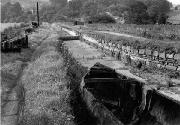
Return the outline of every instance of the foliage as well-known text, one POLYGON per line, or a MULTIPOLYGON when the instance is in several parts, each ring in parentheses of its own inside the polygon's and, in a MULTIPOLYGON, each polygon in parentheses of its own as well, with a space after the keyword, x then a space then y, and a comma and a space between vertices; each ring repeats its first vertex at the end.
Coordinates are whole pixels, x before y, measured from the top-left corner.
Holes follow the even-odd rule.
MULTIPOLYGON (((90 18, 99 17, 96 15, 103 15, 103 13, 108 12, 109 12, 114 16, 124 17, 126 23, 132 24, 153 24, 157 23, 162 24, 166 23, 167 15, 169 11, 171 4, 166 0, 87 0, 89 1, 81 0, 72 0, 68 2, 66 1, 68 0, 50 0, 51 5, 43 5, 40 10, 40 18, 42 21, 49 22, 64 21, 70 19, 74 19, 83 17, 84 18, 90 18)), ((33 15, 30 11, 26 12, 24 12, 19 3, 12 4, 8 2, 2 6, 2 22, 25 22, 32 21, 36 19, 36 15, 33 15)), ((93 22, 98 22, 99 19, 95 19, 97 20, 93 22)), ((101 19, 100 22, 102 21, 101 19)))
POLYGON ((60 8, 65 7, 67 4, 67 0, 50 0, 50 1, 53 7, 54 6, 60 8))
POLYGON ((29 26, 28 25, 23 23, 19 26, 9 27, 2 32, 1 35, 1 41, 8 40, 6 39, 11 39, 15 37, 23 35, 22 34, 22 28, 29 26))
POLYGON ((128 11, 128 6, 120 4, 116 4, 115 6, 114 4, 108 7, 108 11, 110 12, 114 15, 116 15, 120 17, 123 17, 126 11, 128 11))
POLYGON ((110 12, 114 15, 117 16, 124 17, 126 23, 135 24, 149 24, 149 23, 153 24, 157 23, 162 24, 166 23, 167 15, 168 11, 169 12, 171 4, 166 0, 140 0, 142 1, 136 0, 113 0, 103 0, 91 1, 92 0, 85 2, 85 4, 83 6, 83 14, 86 16, 92 16, 100 14, 103 12, 109 11, 110 12))
POLYGON ((68 10, 69 14, 68 12, 68 16, 73 17, 79 17, 81 14, 82 9, 84 2, 83 0, 72 0, 74 1, 69 1, 68 10))
POLYGON ((2 10, 1 8, 2 11, 1 12, 2 16, 1 14, 1 20, 2 22, 10 19, 13 18, 19 17, 23 12, 23 11, 19 3, 18 2, 14 4, 12 4, 10 2, 6 3, 3 7, 2 5, 2 10))
POLYGON ((94 3, 96 2, 91 1, 87 1, 83 6, 83 15, 88 16, 90 17, 98 14, 98 4, 94 3))
POLYGON ((169 12, 171 4, 170 6, 170 3, 166 0, 148 0, 145 2, 148 8, 147 7, 147 11, 153 22, 154 23, 162 23, 166 22, 161 20, 165 20, 162 18, 167 18, 166 15, 167 12, 169 12))
POLYGON ((110 16, 106 14, 98 14, 100 15, 91 16, 89 19, 89 21, 91 21, 95 23, 115 23, 114 17, 113 19, 111 16, 110 16))
POLYGON ((127 23, 140 24, 144 24, 148 18, 148 15, 146 11, 147 9, 146 5, 142 2, 138 1, 134 1, 136 2, 131 3, 129 6, 128 14, 124 17, 127 17, 126 20, 127 23))

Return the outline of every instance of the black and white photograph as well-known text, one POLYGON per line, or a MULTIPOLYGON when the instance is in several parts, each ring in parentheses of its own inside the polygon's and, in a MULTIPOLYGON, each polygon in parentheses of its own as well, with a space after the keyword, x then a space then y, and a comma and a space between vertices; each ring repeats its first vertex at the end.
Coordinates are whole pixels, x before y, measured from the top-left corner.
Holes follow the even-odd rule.
POLYGON ((0 0, 1 9, 0 14, 1 23, 0 25, 1 39, 0 62, 0 89, 1 111, 0 125, 180 125, 180 0, 0 0))

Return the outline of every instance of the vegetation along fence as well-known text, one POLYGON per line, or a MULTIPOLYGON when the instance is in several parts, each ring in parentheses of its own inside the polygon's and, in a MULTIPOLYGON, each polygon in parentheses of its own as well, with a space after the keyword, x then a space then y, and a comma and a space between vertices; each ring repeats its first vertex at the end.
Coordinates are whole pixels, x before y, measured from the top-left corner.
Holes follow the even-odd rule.
POLYGON ((171 40, 180 40, 180 26, 178 25, 144 25, 126 24, 122 24, 124 25, 118 24, 89 24, 88 27, 90 27, 94 30, 101 30, 112 31, 124 33, 133 34, 135 35, 144 37, 154 39, 162 40, 166 39, 171 40))

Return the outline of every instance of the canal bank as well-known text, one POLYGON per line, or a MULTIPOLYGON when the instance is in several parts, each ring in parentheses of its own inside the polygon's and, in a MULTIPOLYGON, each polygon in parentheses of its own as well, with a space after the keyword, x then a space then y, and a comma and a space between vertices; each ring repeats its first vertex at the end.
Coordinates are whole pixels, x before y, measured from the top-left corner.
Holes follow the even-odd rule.
MULTIPOLYGON (((176 102, 169 99, 165 96, 164 95, 163 97, 161 93, 156 93, 153 89, 154 84, 149 86, 147 83, 147 87, 145 84, 146 87, 141 88, 143 93, 142 97, 143 99, 141 100, 142 102, 141 108, 146 112, 145 115, 141 115, 140 119, 138 120, 137 124, 164 124, 170 125, 175 124, 175 125, 180 123, 179 105, 176 102), (153 92, 153 98, 148 92, 150 88, 150 93, 153 92), (176 109, 176 110, 169 107, 170 105, 177 108, 176 109), (149 105, 150 102, 153 105, 147 106, 149 105), (148 106, 148 113, 146 111, 148 106), (172 114, 173 111, 175 115, 172 114), (148 120, 146 119, 151 118, 148 120), (150 100, 148 99, 151 98, 150 100)), ((127 66, 127 68, 121 61, 119 61, 112 57, 105 55, 107 54, 102 53, 100 49, 96 49, 94 44, 94 46, 91 45, 95 42, 92 41, 86 42, 78 40, 75 40, 71 41, 66 41, 64 45, 68 48, 69 52, 73 54, 72 55, 78 62, 84 66, 89 68, 93 66, 96 62, 99 62, 116 70, 117 72, 127 76, 128 77, 136 79, 139 82, 146 84, 146 81, 141 78, 130 73, 127 66), (88 45, 89 42, 93 42, 88 45)), ((77 34, 73 31, 68 29, 65 29, 65 31, 72 35, 76 35, 77 34)))

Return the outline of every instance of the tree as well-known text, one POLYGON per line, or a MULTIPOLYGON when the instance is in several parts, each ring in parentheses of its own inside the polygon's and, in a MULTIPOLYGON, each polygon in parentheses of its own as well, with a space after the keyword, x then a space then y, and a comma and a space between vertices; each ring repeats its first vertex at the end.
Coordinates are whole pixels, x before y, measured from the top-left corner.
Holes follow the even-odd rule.
POLYGON ((176 5, 175 10, 178 10, 178 7, 176 5))
POLYGON ((166 19, 169 17, 163 13, 161 13, 160 15, 159 13, 157 20, 158 18, 158 23, 161 24, 165 24, 166 23, 166 19))
POLYGON ((97 0, 97 4, 98 4, 104 7, 108 7, 113 4, 117 4, 119 1, 123 1, 121 0, 97 0))
POLYGON ((1 20, 2 22, 7 21, 9 17, 8 14, 9 10, 8 9, 13 5, 9 2, 5 3, 7 4, 2 5, 1 12, 1 20))
POLYGON ((90 17, 89 20, 89 21, 97 23, 115 23, 115 19, 109 15, 105 13, 101 14, 98 14, 90 17))
POLYGON ((128 12, 128 6, 120 4, 114 5, 115 4, 111 5, 112 6, 108 7, 108 11, 112 13, 113 15, 120 16, 120 17, 124 16, 124 14, 127 10, 128 12))
POLYGON ((128 23, 143 24, 147 21, 145 20, 148 20, 148 15, 146 11, 147 9, 146 5, 142 2, 138 1, 135 1, 129 4, 129 8, 128 12, 126 16, 126 22, 128 23))
POLYGON ((40 11, 40 17, 41 15, 40 19, 43 21, 47 22, 51 22, 51 21, 56 13, 58 12, 58 9, 53 6, 45 6, 47 7, 43 7, 40 11))
POLYGON ((62 8, 66 6, 68 2, 66 1, 68 0, 50 0, 52 6, 54 6, 58 8, 62 8))
POLYGON ((15 5, 14 3, 10 9, 11 12, 10 12, 13 17, 15 17, 19 16, 23 14, 23 11, 21 6, 19 2, 16 2, 15 5))
POLYGON ((68 16, 71 17, 79 17, 80 16, 84 1, 82 0, 71 0, 73 1, 69 1, 68 8, 68 16))
POLYGON ((1 4, 3 5, 11 2, 11 0, 1 0, 1 4))
POLYGON ((12 4, 9 2, 7 3, 2 6, 1 13, 1 21, 4 22, 4 21, 9 22, 9 21, 12 22, 17 20, 15 19, 23 14, 23 11, 21 5, 17 2, 14 4, 12 4))
POLYGON ((166 16, 170 9, 171 5, 171 3, 170 3, 166 0, 148 0, 145 2, 147 6, 148 7, 147 12, 148 13, 150 17, 154 24, 155 23, 161 23, 161 20, 160 22, 159 17, 164 18, 168 17, 166 16), (163 16, 165 17, 162 17, 163 16))
POLYGON ((82 11, 83 9, 83 15, 86 16, 90 16, 90 17, 98 14, 98 4, 94 2, 90 1, 88 1, 84 3, 83 7, 82 11))

